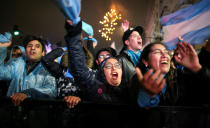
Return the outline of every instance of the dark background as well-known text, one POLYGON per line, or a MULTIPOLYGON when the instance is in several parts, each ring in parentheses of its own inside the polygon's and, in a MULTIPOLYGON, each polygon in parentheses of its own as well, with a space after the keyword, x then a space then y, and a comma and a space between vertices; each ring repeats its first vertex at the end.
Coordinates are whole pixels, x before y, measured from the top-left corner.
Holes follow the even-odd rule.
MULTIPOLYGON (((80 15, 82 19, 93 27, 94 31, 94 38, 98 39, 98 44, 96 49, 103 47, 109 46, 113 41, 116 43, 116 48, 120 49, 122 45, 122 38, 123 32, 121 26, 122 21, 126 19, 129 21, 131 26, 142 25, 140 26, 145 26, 146 20, 146 14, 148 10, 150 5, 149 6, 148 0, 82 0, 82 7, 80 15), (117 9, 122 15, 122 20, 119 21, 115 31, 112 37, 112 41, 106 41, 103 37, 102 39, 98 30, 102 27, 99 23, 100 20, 103 20, 103 17, 107 11, 108 11, 112 8, 117 9)), ((41 35, 46 38, 52 43, 63 42, 60 44, 64 47, 65 43, 63 38, 65 34, 64 25, 64 17, 58 8, 54 4, 51 0, 1 0, 0 3, 1 20, 0 21, 0 33, 3 33, 7 31, 13 32, 13 25, 18 25, 20 30, 22 31, 22 35, 30 34, 41 35)))

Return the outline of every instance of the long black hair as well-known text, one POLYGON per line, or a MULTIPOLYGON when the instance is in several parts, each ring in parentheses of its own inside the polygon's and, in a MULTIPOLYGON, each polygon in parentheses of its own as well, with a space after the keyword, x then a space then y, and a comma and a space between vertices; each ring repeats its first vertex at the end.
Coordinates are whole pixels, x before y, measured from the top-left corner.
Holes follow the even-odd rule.
MULTIPOLYGON (((178 74, 177 76, 178 70, 174 69, 175 68, 170 68, 169 72, 166 74, 165 79, 166 77, 167 88, 165 94, 165 98, 166 96, 167 102, 169 102, 171 104, 175 104, 179 98, 179 97, 183 94, 179 93, 182 88, 182 86, 181 88, 177 82, 177 80, 178 74)), ((143 64, 143 60, 148 61, 149 59, 149 54, 152 50, 152 47, 157 44, 161 44, 163 46, 167 49, 167 48, 163 43, 159 42, 154 42, 156 43, 151 43, 146 46, 142 52, 140 59, 140 62, 138 66, 141 70, 143 74, 148 70, 144 63, 143 64)), ((162 96, 161 98, 163 98, 162 96)))

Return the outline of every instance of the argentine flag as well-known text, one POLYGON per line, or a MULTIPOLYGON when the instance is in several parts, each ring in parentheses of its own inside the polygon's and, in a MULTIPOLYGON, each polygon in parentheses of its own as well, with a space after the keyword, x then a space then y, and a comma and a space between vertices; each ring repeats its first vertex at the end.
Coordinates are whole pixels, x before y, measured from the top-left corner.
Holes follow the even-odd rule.
POLYGON ((182 36, 183 39, 187 42, 193 45, 195 45, 203 43, 210 37, 210 0, 201 0, 201 1, 193 5, 183 9, 177 11, 171 14, 164 16, 160 18, 160 22, 163 27, 164 38, 163 42, 165 43, 169 50, 173 50, 178 42, 178 36, 182 36))
POLYGON ((75 25, 80 21, 80 17, 79 17, 81 9, 81 0, 53 0, 56 4, 57 6, 61 11, 65 17, 66 19, 70 19, 72 20, 74 25, 75 25))

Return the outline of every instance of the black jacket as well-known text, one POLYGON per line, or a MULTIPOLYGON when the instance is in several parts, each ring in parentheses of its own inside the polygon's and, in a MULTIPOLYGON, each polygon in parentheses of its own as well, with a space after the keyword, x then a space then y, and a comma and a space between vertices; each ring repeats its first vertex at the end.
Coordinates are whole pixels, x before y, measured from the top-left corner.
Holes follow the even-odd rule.
POLYGON ((59 57, 63 54, 64 54, 64 52, 62 48, 57 48, 55 49, 54 49, 50 52, 44 56, 42 57, 41 61, 44 65, 47 70, 55 77, 57 78, 64 75, 63 72, 63 67, 58 63, 54 61, 55 59, 59 57))
POLYGON ((123 53, 117 56, 117 57, 121 63, 122 65, 123 74, 122 81, 123 84, 128 84, 129 82, 136 73, 135 67, 130 57, 131 56, 127 56, 129 55, 124 51, 125 52, 121 52, 123 53))
POLYGON ((204 49, 206 48, 202 48, 199 54, 198 53, 199 58, 199 62, 200 62, 202 66, 206 66, 206 67, 210 68, 210 60, 208 59, 210 55, 210 52, 206 50, 204 49))
MULTIPOLYGON (((159 105, 167 105, 183 106, 209 104, 210 104, 209 100, 208 100, 210 96, 209 92, 210 90, 210 71, 208 68, 204 67, 198 72, 197 73, 193 73, 186 69, 182 70, 178 69, 177 70, 173 69, 169 69, 171 70, 166 74, 166 81, 167 85, 165 94, 159 93, 160 101, 159 105)), ((134 104, 136 104, 137 98, 136 96, 138 95, 139 89, 141 86, 139 82, 138 81, 136 76, 133 77, 131 84, 133 89, 132 90, 132 96, 134 104)))
POLYGON ((71 73, 73 76, 77 85, 81 85, 79 86, 84 89, 85 88, 87 92, 87 100, 89 100, 99 102, 118 103, 122 103, 126 102, 126 92, 125 94, 123 90, 122 92, 121 84, 119 87, 111 87, 104 82, 99 80, 97 76, 96 77, 92 71, 87 68, 85 61, 85 55, 83 51, 82 44, 80 37, 81 31, 81 21, 76 27, 70 26, 66 26, 67 32, 68 32, 65 38, 69 52, 70 68, 71 73))

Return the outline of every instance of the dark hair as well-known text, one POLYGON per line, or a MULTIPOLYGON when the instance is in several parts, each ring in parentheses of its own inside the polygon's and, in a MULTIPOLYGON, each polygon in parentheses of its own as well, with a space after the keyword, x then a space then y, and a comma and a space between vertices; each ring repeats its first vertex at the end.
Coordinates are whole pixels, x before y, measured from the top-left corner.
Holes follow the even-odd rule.
POLYGON ((113 56, 111 57, 115 57, 117 54, 116 50, 110 47, 105 47, 107 48, 102 48, 97 51, 96 55, 94 61, 95 59, 93 68, 96 69, 98 68, 98 63, 97 65, 96 61, 98 58, 100 53, 104 51, 110 52, 109 53, 113 56))
POLYGON ((12 49, 12 51, 14 51, 20 49, 16 44, 12 49))
POLYGON ((14 57, 17 58, 21 56, 23 55, 21 54, 23 54, 21 50, 18 46, 14 46, 12 49, 12 53, 11 51, 12 56, 16 56, 14 57), (19 52, 18 53, 18 51, 19 51, 19 52))
POLYGON ((157 44, 161 44, 162 45, 166 48, 168 47, 164 46, 166 45, 161 42, 155 42, 153 43, 149 43, 143 50, 141 54, 140 60, 138 66, 142 71, 143 75, 146 71, 146 68, 143 62, 143 60, 148 61, 149 59, 149 54, 151 51, 153 46, 157 44))
POLYGON ((24 38, 23 43, 25 50, 27 45, 30 41, 36 40, 39 41, 42 46, 42 51, 45 51, 45 48, 46 40, 45 40, 41 37, 39 37, 31 35, 28 35, 24 38))
POLYGON ((104 51, 110 52, 109 53, 113 56, 111 57, 115 57, 117 54, 116 50, 110 47, 105 47, 107 48, 101 48, 101 49, 97 51, 95 60, 98 59, 100 53, 104 51))

